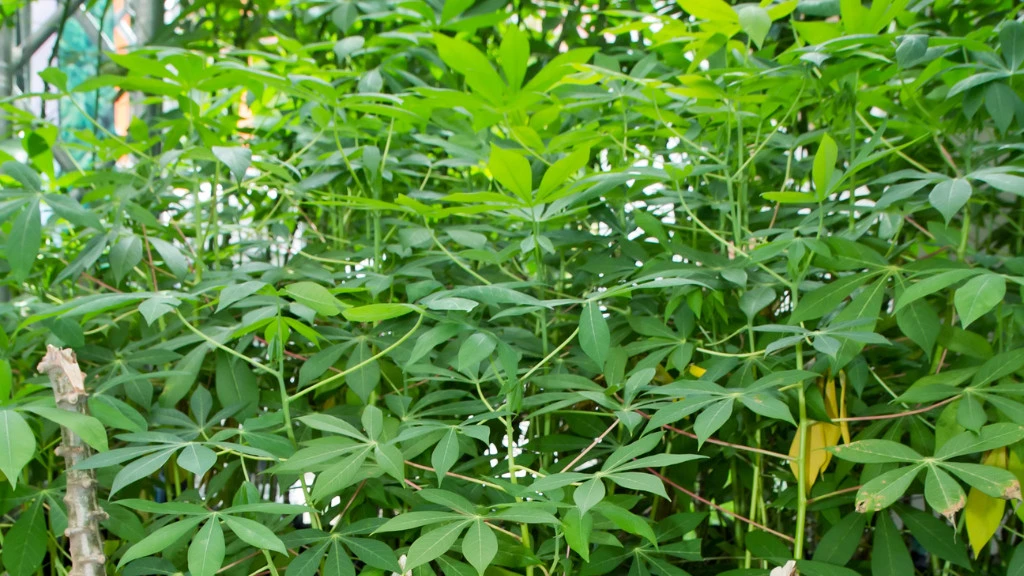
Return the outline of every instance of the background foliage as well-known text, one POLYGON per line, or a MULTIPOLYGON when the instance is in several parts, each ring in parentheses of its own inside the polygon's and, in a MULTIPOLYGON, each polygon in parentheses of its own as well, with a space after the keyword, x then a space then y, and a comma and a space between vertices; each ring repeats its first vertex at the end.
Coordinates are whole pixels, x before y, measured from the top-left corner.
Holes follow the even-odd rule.
POLYGON ((1024 553, 1013 554, 1024 527, 1016 512, 1024 435, 1022 309, 1024 24, 1012 0, 784 1, 729 5, 719 0, 616 3, 230 0, 188 3, 151 49, 110 55, 102 74, 75 85, 56 69, 45 74, 64 100, 113 86, 144 98, 159 115, 135 120, 125 136, 96 124, 69 137, 5 102, 23 150, 3 160, 0 197, 6 302, 0 305, 0 526, 3 568, 13 576, 66 573, 62 462, 52 452, 64 423, 94 447, 111 574, 347 574, 762 574, 794 557, 802 575, 1023 574, 1024 553), (46 380, 34 370, 47 342, 75 349, 88 378, 90 418, 74 419, 55 411, 46 380), (95 167, 55 174, 52 149, 58 145, 96 154, 95 167))

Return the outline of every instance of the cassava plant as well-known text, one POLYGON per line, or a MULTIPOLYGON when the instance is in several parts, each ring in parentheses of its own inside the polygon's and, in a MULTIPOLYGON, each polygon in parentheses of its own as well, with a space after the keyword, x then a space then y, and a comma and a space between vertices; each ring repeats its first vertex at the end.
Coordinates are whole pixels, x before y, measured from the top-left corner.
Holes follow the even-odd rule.
POLYGON ((1020 480, 1024 475, 1024 144, 1024 16, 1013 0, 770 0, 732 5, 722 0, 557 2, 200 0, 184 4, 151 47, 104 55, 103 74, 74 85, 59 68, 42 73, 54 93, 21 95, 1 104, 14 130, 0 153, 0 266, 8 297, 0 306, 0 563, 10 576, 63 575, 71 568, 66 497, 86 471, 94 473, 107 574, 276 575, 753 575, 796 571, 806 576, 1024 574, 1020 480), (27 98, 58 99, 74 109, 98 91, 128 94, 142 111, 122 134, 94 119, 89 130, 66 131, 23 110, 27 98), (35 370, 49 345, 73 350, 86 377, 83 413, 55 409, 48 378, 35 370), (81 462, 56 456, 62 428, 95 452, 81 462), (73 151, 82 164, 56 170, 57 150, 73 151))

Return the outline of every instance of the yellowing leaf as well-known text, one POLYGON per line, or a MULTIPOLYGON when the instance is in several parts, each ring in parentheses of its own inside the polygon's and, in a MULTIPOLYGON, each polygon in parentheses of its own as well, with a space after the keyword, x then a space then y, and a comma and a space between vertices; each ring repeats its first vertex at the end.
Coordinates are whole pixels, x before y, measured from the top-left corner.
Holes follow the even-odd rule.
POLYGON ((654 380, 662 384, 666 384, 670 383, 675 380, 668 371, 659 363, 655 368, 656 372, 655 375, 654 380))
POLYGON ((697 378, 701 378, 707 371, 707 370, 694 364, 690 364, 688 368, 690 374, 697 378))
MULTIPOLYGON (((1005 510, 1006 500, 991 497, 973 488, 969 492, 964 512, 969 542, 977 557, 998 529, 1002 521, 1005 510)), ((984 464, 1003 468, 1007 466, 1006 449, 1001 448, 988 452, 983 460, 984 464)))
MULTIPOLYGON (((839 375, 841 384, 840 397, 840 403, 839 418, 844 419, 848 417, 846 398, 847 384, 846 372, 840 371, 839 375)), ((840 424, 840 429, 844 444, 849 444, 851 441, 851 437, 848 422, 842 421, 840 424)))
MULTIPOLYGON (((833 454, 829 449, 838 445, 840 438, 849 443, 849 431, 844 422, 840 425, 824 422, 814 422, 808 426, 808 436, 806 462, 807 478, 806 490, 809 491, 819 476, 823 475, 831 461, 833 454)), ((817 382, 824 394, 826 414, 831 418, 845 417, 846 413, 845 398, 845 377, 841 373, 842 393, 842 407, 837 400, 836 388, 834 378, 828 377, 827 383, 821 381, 817 382)), ((796 477, 799 473, 799 431, 795 436, 789 452, 790 458, 790 467, 796 477)))
MULTIPOLYGON (((820 475, 824 474, 832 458, 832 454, 827 448, 836 446, 840 437, 840 427, 829 423, 816 422, 809 426, 807 430, 808 438, 807 442, 806 473, 807 483, 806 490, 809 491, 820 475)), ((789 453, 790 459, 790 466, 794 476, 799 476, 799 448, 800 436, 799 431, 794 437, 789 453)))

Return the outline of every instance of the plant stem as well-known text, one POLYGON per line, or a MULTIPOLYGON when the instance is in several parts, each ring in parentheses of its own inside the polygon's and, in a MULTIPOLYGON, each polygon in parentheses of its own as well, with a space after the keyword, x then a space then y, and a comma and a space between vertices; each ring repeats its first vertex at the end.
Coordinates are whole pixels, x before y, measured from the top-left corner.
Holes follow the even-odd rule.
MULTIPOLYGON (((78 469, 78 465, 92 454, 89 447, 80 436, 67 427, 61 426, 62 442, 56 453, 63 456, 65 460, 67 484, 64 500, 67 507, 67 528, 65 532, 69 540, 72 566, 70 574, 78 576, 104 576, 106 559, 103 546, 104 542, 98 523, 108 516, 97 504, 95 471, 78 469)), ((46 354, 37 367, 38 371, 49 376, 58 409, 81 415, 86 415, 84 376, 71 349, 59 349, 49 344, 46 354)))

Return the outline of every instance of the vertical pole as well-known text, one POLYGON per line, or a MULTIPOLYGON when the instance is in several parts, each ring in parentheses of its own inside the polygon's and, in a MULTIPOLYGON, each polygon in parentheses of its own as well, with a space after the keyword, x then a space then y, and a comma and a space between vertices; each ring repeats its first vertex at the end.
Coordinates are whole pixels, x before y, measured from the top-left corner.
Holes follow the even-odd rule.
POLYGON ((137 40, 137 46, 146 45, 152 41, 164 23, 164 7, 163 0, 130 0, 135 6, 135 18, 133 27, 137 40))
MULTIPOLYGON (((13 93, 13 73, 12 56, 13 30, 8 26, 0 24, 0 101, 9 98, 13 93)), ((0 139, 6 139, 10 129, 8 116, 0 112, 0 139)))
MULTIPOLYGON (((13 32, 10 27, 0 22, 0 100, 5 100, 13 94, 13 75, 12 54, 13 32)), ((10 131, 10 122, 7 114, 0 110, 0 141, 8 139, 10 131)), ((8 302, 10 298, 10 292, 8 286, 4 285, 0 287, 0 302, 8 302)))
MULTIPOLYGON (((145 46, 154 40, 164 23, 164 0, 126 0, 135 6, 134 15, 133 30, 136 37, 136 47, 145 46)), ((146 106, 134 106, 134 113, 136 117, 144 118, 149 122, 161 114, 162 108, 160 104, 146 106)), ((142 99, 142 94, 136 94, 140 103, 142 99)), ((159 144, 157 144, 154 152, 159 152, 159 144)))

